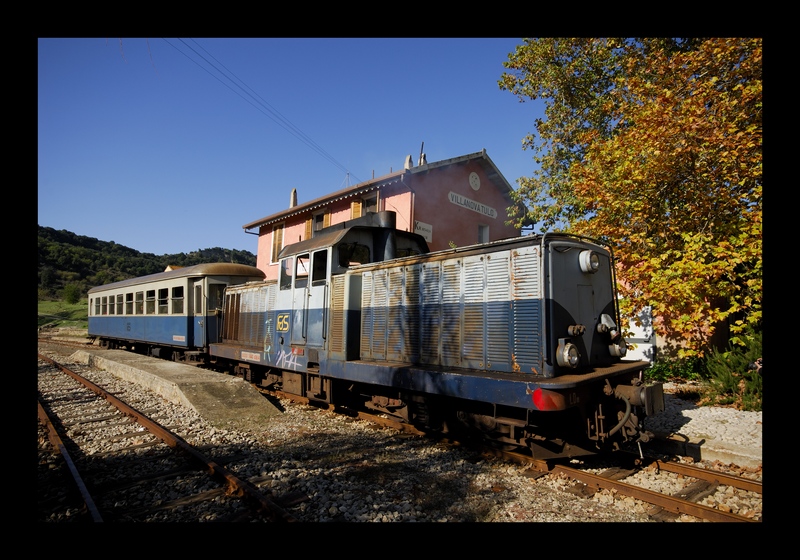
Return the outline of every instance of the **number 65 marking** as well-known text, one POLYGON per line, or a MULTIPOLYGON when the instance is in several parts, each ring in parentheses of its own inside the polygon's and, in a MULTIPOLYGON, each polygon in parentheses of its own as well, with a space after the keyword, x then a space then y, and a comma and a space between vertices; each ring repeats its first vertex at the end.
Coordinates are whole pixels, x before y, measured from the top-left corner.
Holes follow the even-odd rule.
POLYGON ((278 314, 277 319, 276 330, 279 332, 287 332, 289 329, 289 314, 288 313, 284 314, 278 314))

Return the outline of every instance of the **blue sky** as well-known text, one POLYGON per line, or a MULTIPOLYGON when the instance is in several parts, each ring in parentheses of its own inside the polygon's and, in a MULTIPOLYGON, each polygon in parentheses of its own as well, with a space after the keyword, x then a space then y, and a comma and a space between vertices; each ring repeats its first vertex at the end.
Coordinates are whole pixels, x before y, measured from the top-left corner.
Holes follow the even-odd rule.
POLYGON ((485 150, 512 186, 534 169, 531 152, 522 150, 522 139, 534 130, 534 119, 544 117, 542 101, 523 102, 497 85, 509 54, 523 41, 515 38, 370 39, 220 38, 185 39, 171 38, 40 38, 38 42, 38 224, 160 255, 214 247, 257 251, 257 237, 243 232, 242 225, 288 208, 291 189, 297 188, 299 203, 401 169, 408 154, 416 163, 422 144, 428 163, 485 150))

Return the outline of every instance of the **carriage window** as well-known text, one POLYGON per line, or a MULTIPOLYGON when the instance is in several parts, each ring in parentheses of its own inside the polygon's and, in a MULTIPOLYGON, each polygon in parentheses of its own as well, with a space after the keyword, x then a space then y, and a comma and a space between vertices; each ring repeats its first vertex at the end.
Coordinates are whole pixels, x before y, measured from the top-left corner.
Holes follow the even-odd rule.
POLYGON ((209 296, 208 307, 209 311, 222 308, 222 303, 224 300, 224 291, 226 286, 223 284, 210 284, 208 289, 209 291, 209 296))
POLYGON ((367 246, 356 243, 347 243, 338 245, 339 263, 340 266, 345 267, 361 264, 370 263, 370 252, 367 246))
POLYGON ((115 296, 111 295, 113 296, 108 296, 108 314, 110 315, 114 315, 115 313, 115 296))
POLYGON ((194 296, 194 313, 197 315, 202 315, 203 311, 202 302, 203 304, 202 295, 202 285, 198 283, 195 285, 194 296))
POLYGON ((303 288, 307 286, 309 271, 310 258, 308 254, 296 256, 295 279, 295 288, 303 288))
POLYGON ((286 258, 281 261, 280 278, 280 289, 284 290, 291 288, 292 271, 291 269, 292 263, 292 258, 286 258))
POLYGON ((106 315, 108 314, 107 309, 107 297, 103 295, 102 299, 101 312, 102 315, 106 315))
POLYGON ((134 313, 133 302, 133 293, 125 293, 125 315, 131 315, 134 313))
POLYGON ((119 293, 116 297, 116 314, 118 315, 122 315, 123 313, 123 308, 124 300, 123 302, 124 295, 119 293))
POLYGON ((168 288, 162 288, 158 290, 158 314, 168 314, 169 310, 168 307, 168 298, 169 292, 168 288))
POLYGON ((182 314, 184 310, 184 290, 183 286, 172 287, 172 314, 182 314))
POLYGON ((135 292, 135 314, 139 315, 143 314, 143 302, 144 304, 143 296, 143 292, 135 292))
POLYGON ((155 314, 155 290, 148 290, 146 293, 146 314, 155 314))
POLYGON ((321 250, 314 253, 313 258, 312 285, 320 284, 325 282, 327 274, 327 249, 325 250, 321 250))
POLYGON ((100 298, 94 298, 94 303, 95 307, 94 311, 94 315, 99 315, 101 314, 100 307, 100 298))

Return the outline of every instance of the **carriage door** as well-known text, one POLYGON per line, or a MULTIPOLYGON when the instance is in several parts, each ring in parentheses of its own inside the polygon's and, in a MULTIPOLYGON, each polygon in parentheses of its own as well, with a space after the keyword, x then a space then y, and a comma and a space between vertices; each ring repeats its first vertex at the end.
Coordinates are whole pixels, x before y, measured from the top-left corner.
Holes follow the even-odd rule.
POLYGON ((194 346, 205 346, 206 342, 206 328, 205 305, 205 300, 203 290, 203 279, 197 279, 193 281, 192 297, 193 319, 193 328, 194 346))
POLYGON ((295 260, 294 286, 292 311, 293 315, 291 339, 292 344, 322 347, 324 335, 325 301, 327 293, 328 249, 323 249, 311 254, 302 254, 297 256, 295 260))

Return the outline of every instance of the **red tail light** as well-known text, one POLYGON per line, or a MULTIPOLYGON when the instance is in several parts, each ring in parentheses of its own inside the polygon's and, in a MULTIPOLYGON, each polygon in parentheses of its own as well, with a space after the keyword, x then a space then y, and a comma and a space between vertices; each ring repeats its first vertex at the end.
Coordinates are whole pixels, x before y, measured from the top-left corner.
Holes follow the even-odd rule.
POLYGON ((532 394, 532 400, 537 409, 544 411, 562 410, 566 409, 565 400, 563 395, 559 393, 538 388, 536 388, 532 394))

